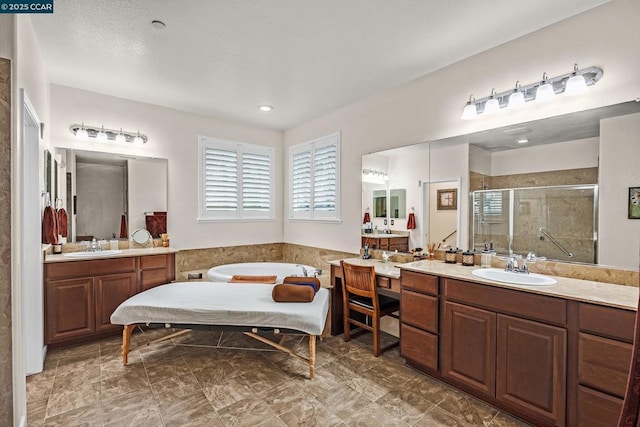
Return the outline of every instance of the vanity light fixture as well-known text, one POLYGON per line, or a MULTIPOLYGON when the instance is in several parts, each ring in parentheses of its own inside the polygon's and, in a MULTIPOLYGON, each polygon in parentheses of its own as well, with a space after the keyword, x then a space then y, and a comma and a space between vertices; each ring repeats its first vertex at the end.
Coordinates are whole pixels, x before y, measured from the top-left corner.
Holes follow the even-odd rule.
POLYGON ((545 72, 539 86, 536 91, 535 100, 540 101, 548 101, 552 99, 555 95, 555 91, 553 85, 549 82, 548 77, 546 72, 545 72))
POLYGON ((80 127, 76 128, 75 132, 72 132, 75 134, 75 138, 79 140, 87 140, 89 137, 88 133, 84 126, 83 122, 80 127))
POLYGON ((115 142, 119 144, 123 144, 126 143, 126 138, 122 132, 122 128, 121 128, 119 133, 117 134, 115 138, 115 142))
POLYGON ((105 129, 103 125, 99 127, 93 126, 85 126, 83 122, 82 124, 72 124, 69 128, 70 132, 75 135, 76 139, 81 140, 108 143, 129 143, 137 145, 144 145, 148 140, 147 136, 139 132, 130 132, 121 130, 105 129))
POLYGON ((476 119, 477 115, 494 113, 506 108, 513 109, 530 101, 552 99, 563 93, 570 95, 584 92, 588 86, 592 86, 602 78, 603 70, 598 67, 591 67, 579 69, 576 63, 572 72, 551 78, 549 78, 545 72, 541 81, 521 86, 516 81, 516 88, 495 94, 495 88, 489 96, 476 100, 472 95, 464 108, 461 119, 466 120, 476 119), (494 100, 498 103, 499 108, 496 112, 494 100))
POLYGON ((369 168, 364 168, 362 172, 363 179, 373 178, 375 181, 375 179, 387 181, 388 179, 388 175, 386 171, 369 168))
POLYGON ((99 142, 103 143, 108 142, 108 139, 107 135, 104 130, 104 126, 102 126, 96 137, 96 140, 99 142))
POLYGON ((496 92, 494 87, 491 92, 491 94, 485 105, 484 113, 487 114, 496 114, 500 112, 500 103, 496 96, 496 92))
POLYGON ((567 81, 566 83, 565 92, 566 94, 571 96, 581 94, 586 92, 588 88, 585 80, 584 76, 578 74, 578 65, 577 62, 574 66, 574 71, 567 81))
POLYGON ((525 103, 525 99, 524 94, 521 89, 520 82, 516 81, 514 90, 509 97, 507 108, 512 109, 517 108, 523 106, 525 103))

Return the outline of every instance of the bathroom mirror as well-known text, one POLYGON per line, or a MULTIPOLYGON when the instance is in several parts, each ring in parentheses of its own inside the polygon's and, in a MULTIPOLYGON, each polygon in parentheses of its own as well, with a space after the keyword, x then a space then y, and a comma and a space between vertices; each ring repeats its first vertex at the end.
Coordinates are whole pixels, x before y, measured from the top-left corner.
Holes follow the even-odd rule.
POLYGON ((136 229, 131 233, 131 237, 133 241, 140 245, 144 245, 151 241, 152 237, 150 233, 145 229, 136 229))
MULTIPOLYGON (((566 203, 555 189, 550 197, 558 198, 559 204, 547 204, 548 209, 538 204, 540 198, 531 190, 514 196, 513 213, 524 215, 528 213, 544 219, 546 226, 534 226, 536 243, 524 243, 541 256, 574 263, 550 238, 554 239, 569 253, 589 253, 583 241, 573 247, 565 240, 567 224, 582 221, 591 222, 594 217, 599 227, 593 230, 590 245, 595 248, 596 257, 590 261, 581 258, 582 263, 596 263, 627 268, 637 268, 637 255, 634 265, 621 265, 615 253, 615 242, 606 242, 609 237, 601 227, 628 228, 634 224, 622 214, 614 221, 616 208, 624 213, 627 187, 610 178, 612 174, 634 175, 631 171, 618 171, 609 164, 609 169, 602 170, 602 158, 612 156, 607 152, 609 144, 601 144, 600 120, 640 113, 640 102, 630 102, 559 116, 533 122, 522 123, 476 133, 419 144, 413 147, 428 147, 426 161, 421 156, 423 176, 415 174, 414 179, 422 179, 421 184, 449 179, 460 180, 458 198, 460 247, 465 249, 474 243, 473 216, 479 207, 472 205, 471 192, 475 190, 528 188, 550 186, 599 184, 594 191, 581 189, 575 194, 589 192, 584 203, 576 201, 575 208, 569 212, 564 208, 571 205, 566 203), (603 201, 620 198, 620 207, 603 201), (609 180, 607 185, 601 184, 603 174, 609 180), (598 199, 597 204, 586 203, 594 197, 598 199), (541 227, 551 238, 543 233, 541 227)), ((404 176, 407 170, 413 169, 416 156, 406 154, 408 146, 362 156, 378 156, 383 155, 404 157, 407 167, 399 173, 404 176)), ((514 224, 512 234, 502 233, 505 253, 509 250, 508 238, 516 243, 533 229, 514 224)), ((427 217, 423 235, 436 234, 427 217)), ((396 170, 389 168, 389 182, 393 182, 396 170)), ((608 138, 619 140, 625 134, 617 134, 608 138)), ((407 206, 421 206, 410 201, 407 206)), ((424 214, 416 209, 416 216, 424 214)))
POLYGON ((387 193, 386 189, 384 190, 377 190, 373 191, 373 210, 375 218, 387 218, 387 199, 386 195, 387 193))
POLYGON ((390 200, 389 214, 390 218, 406 218, 406 190, 402 189, 390 189, 390 200))
POLYGON ((163 214, 166 228, 168 160, 164 159, 71 149, 58 149, 57 153, 62 160, 60 165, 61 175, 67 178, 60 180, 62 204, 68 212, 69 222, 69 234, 67 241, 72 242, 92 239, 129 238, 132 230, 147 229, 147 218, 156 214, 163 214))

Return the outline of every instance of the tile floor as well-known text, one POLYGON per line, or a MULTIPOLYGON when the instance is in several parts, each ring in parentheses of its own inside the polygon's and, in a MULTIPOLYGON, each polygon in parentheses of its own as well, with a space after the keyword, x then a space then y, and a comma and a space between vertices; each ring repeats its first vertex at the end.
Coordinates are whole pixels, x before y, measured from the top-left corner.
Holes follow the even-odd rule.
MULTIPOLYGON (((130 354, 128 367, 122 365, 120 355, 120 337, 48 352, 43 373, 27 377, 28 426, 350 426, 528 426, 522 422, 461 392, 405 366, 397 348, 377 358, 372 357, 370 334, 364 335, 346 344, 341 337, 328 337, 317 343, 315 379, 309 380, 307 363, 277 351, 239 333, 202 332, 195 331, 163 343, 147 345, 148 341, 168 332, 162 329, 133 334, 132 348, 141 345, 130 354), (217 345, 224 348, 209 348, 201 345, 217 345), (247 350, 258 348, 266 351, 247 350)), ((306 354, 307 339, 288 335, 284 345, 306 354)))

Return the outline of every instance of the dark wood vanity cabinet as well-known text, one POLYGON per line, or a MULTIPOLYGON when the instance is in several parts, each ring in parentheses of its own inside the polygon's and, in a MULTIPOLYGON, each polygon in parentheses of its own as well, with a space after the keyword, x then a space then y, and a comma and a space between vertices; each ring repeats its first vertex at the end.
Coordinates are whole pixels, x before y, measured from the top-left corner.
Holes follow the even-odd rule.
POLYGON ((578 370, 577 416, 579 426, 616 426, 622 407, 631 360, 635 313, 631 311, 580 303, 579 308, 578 361, 578 370))
POLYGON ((560 299, 487 286, 451 279, 443 279, 444 318, 441 332, 442 346, 442 376, 501 403, 515 413, 544 425, 565 426, 567 341, 566 318, 566 302, 560 299))
POLYGON ((401 355, 406 359, 407 363, 428 372, 437 372, 438 368, 439 352, 439 277, 405 271, 401 275, 400 345, 401 355))
POLYGON ((121 326, 110 324, 110 316, 118 305, 130 297, 150 287, 163 283, 167 283, 175 279, 175 259, 173 254, 88 260, 51 263, 46 263, 44 268, 45 332, 45 344, 55 347, 87 341, 121 332, 121 326), (154 272, 154 280, 149 281, 144 280, 146 270, 154 272), (165 264, 161 267, 160 260, 165 264))
POLYGON ((366 245, 373 249, 383 250, 388 251, 409 252, 409 236, 397 237, 384 237, 384 234, 372 234, 369 236, 362 236, 361 240, 362 248, 366 245))

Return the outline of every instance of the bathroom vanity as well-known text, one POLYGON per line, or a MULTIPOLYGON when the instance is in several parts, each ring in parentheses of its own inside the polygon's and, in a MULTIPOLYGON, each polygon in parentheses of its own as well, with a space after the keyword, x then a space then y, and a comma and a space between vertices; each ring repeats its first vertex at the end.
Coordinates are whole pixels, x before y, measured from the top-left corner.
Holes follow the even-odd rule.
POLYGON ((631 357, 635 314, 639 288, 558 277, 558 284, 551 286, 524 286, 504 284, 483 280, 471 274, 473 267, 450 266, 438 261, 420 261, 401 265, 401 354, 409 365, 537 425, 546 426, 615 426, 621 409, 631 357))
POLYGON ((44 271, 44 312, 45 344, 54 347, 74 344, 120 333, 122 327, 110 324, 110 316, 118 305, 133 295, 156 286, 175 280, 175 250, 168 248, 124 249, 118 254, 101 256, 100 254, 84 257, 71 257, 63 255, 49 255, 45 258, 44 271))
POLYGON ((367 244, 369 248, 390 251, 407 252, 409 251, 409 236, 407 235, 377 233, 373 233, 369 234, 363 234, 361 240, 362 246, 363 248, 367 244))

